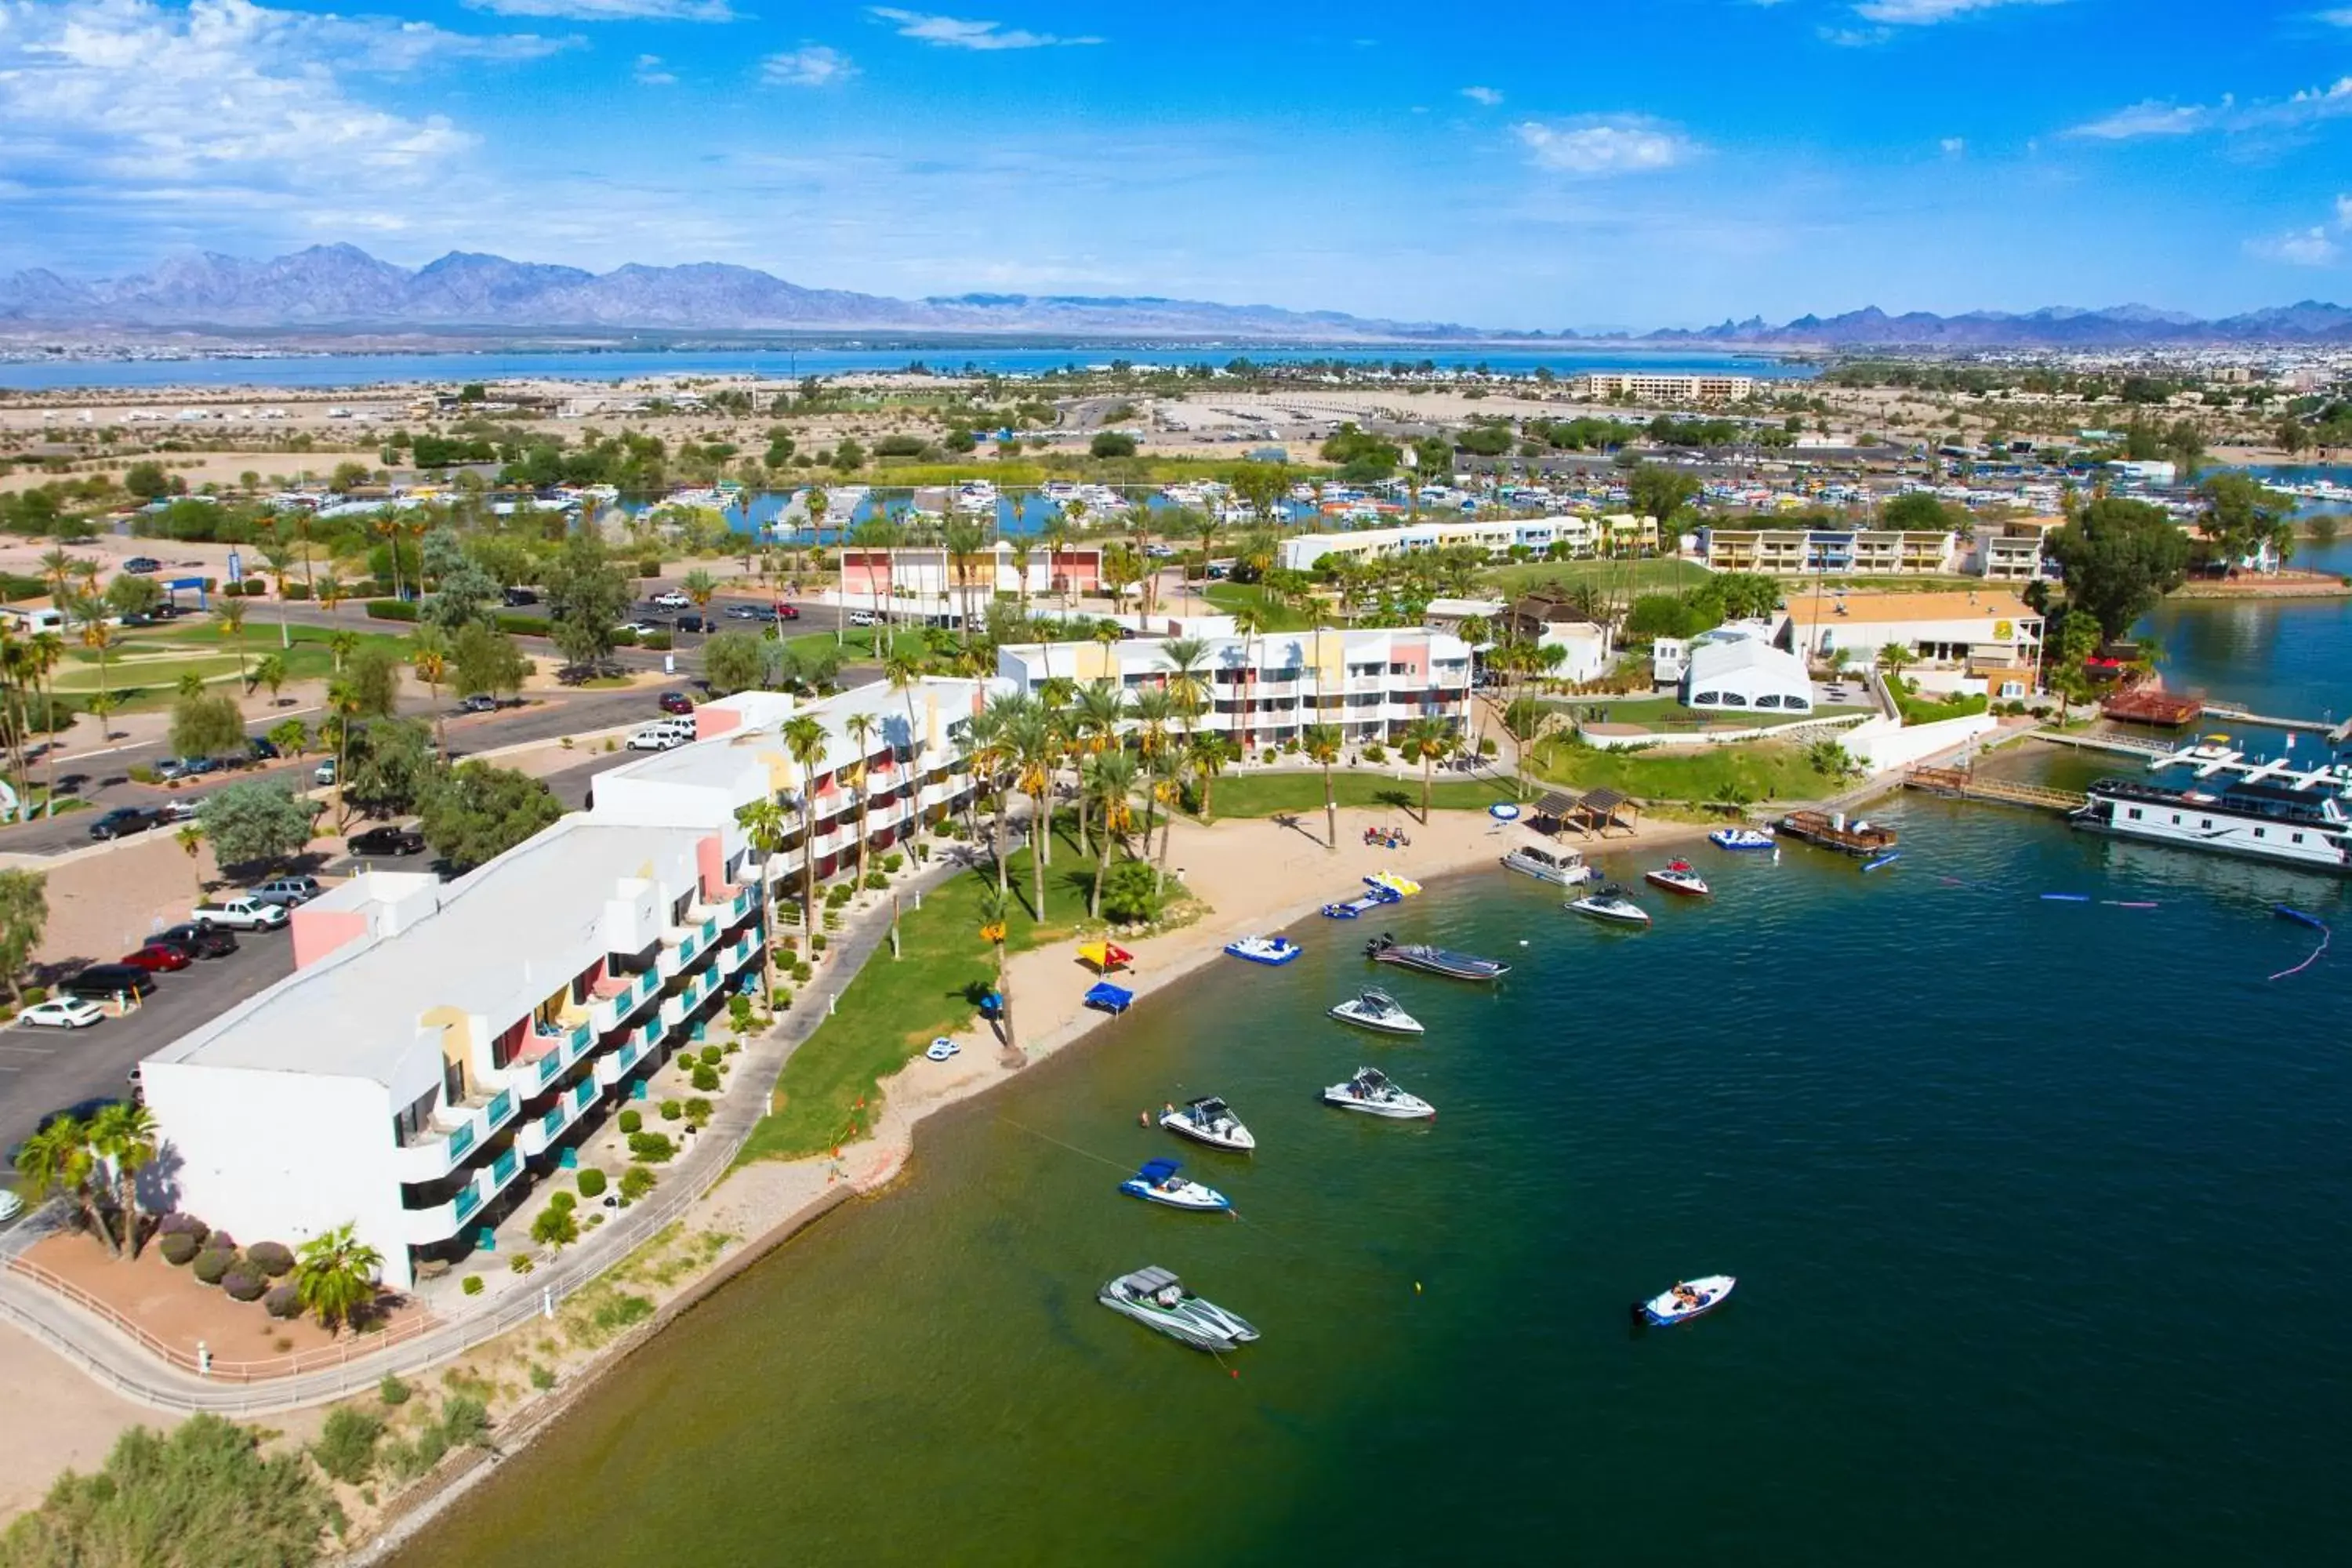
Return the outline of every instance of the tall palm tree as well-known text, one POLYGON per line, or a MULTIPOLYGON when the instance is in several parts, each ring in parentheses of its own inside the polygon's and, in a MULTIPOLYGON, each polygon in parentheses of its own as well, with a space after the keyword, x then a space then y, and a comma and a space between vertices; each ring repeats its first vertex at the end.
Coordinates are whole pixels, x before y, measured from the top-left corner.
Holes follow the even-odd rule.
POLYGON ((174 840, 189 860, 195 878, 197 900, 201 904, 205 889, 200 862, 200 855, 205 834, 201 823, 192 821, 183 825, 174 835, 174 840))
POLYGON ((1200 786, 1201 795, 1200 817, 1205 824, 1212 819, 1212 797, 1213 783, 1232 758, 1232 747, 1223 736, 1214 731, 1203 731, 1192 737, 1186 752, 1186 763, 1200 786))
POLYGON ((450 652, 445 634, 434 626, 420 626, 411 642, 410 662, 419 678, 427 683, 435 710, 436 751, 444 763, 448 759, 446 740, 446 718, 438 705, 438 687, 450 674, 450 652))
POLYGON ((1208 700, 1208 682, 1204 673, 1209 652, 1206 639, 1195 637, 1169 638, 1159 646, 1159 652, 1168 667, 1162 683, 1185 723, 1188 736, 1195 728, 1208 700))
POLYGON ((976 620, 971 586, 971 577, 983 552, 985 533, 978 525, 951 517, 943 531, 943 541, 953 573, 957 588, 959 618, 965 637, 971 636, 976 620))
POLYGON ((346 596, 347 587, 332 571, 316 580, 313 589, 316 601, 331 613, 336 610, 346 596))
POLYGON ((1059 752, 1054 732, 1041 710, 1025 710, 1006 723, 1006 739, 1016 770, 1018 788, 1032 801, 1029 829, 1032 848, 1034 893, 1033 921, 1043 921, 1045 911, 1045 839, 1051 834, 1047 806, 1059 752))
MULTIPOLYGON (((66 643, 61 634, 46 630, 32 637, 27 660, 40 688, 42 718, 45 727, 54 725, 57 717, 54 674, 65 657, 66 643)), ((58 748, 51 744, 44 749, 45 781, 44 816, 53 815, 56 807, 55 769, 58 748)))
POLYGON ((1034 814, 1043 818, 1045 830, 1042 852, 1045 865, 1051 864, 1051 825, 1054 814, 1053 787, 1062 754, 1069 751, 1070 722, 1068 712, 1076 699, 1077 683, 1070 678, 1051 678, 1043 682, 1037 693, 1038 710, 1046 726, 1050 754, 1045 795, 1033 798, 1034 814))
POLYGON ((339 833, 349 823, 344 799, 348 771, 348 743, 352 725, 363 710, 357 686, 339 676, 329 682, 324 704, 328 716, 324 726, 331 726, 336 759, 333 807, 339 833))
POLYGON ((1148 802, 1144 843, 1145 852, 1150 855, 1153 809, 1160 808, 1160 842, 1156 859, 1157 886, 1163 889, 1173 822, 1179 807, 1184 768, 1182 753, 1171 746, 1146 755, 1141 761, 1148 802))
POLYGON ((1213 553, 1216 541, 1223 530, 1223 524, 1215 506, 1212 503, 1192 517, 1194 537, 1199 541, 1202 558, 1201 565, 1202 598, 1205 600, 1209 562, 1213 553))
POLYGON ((92 595, 80 595, 73 599, 73 612, 80 626, 79 637, 84 646, 97 652, 100 668, 100 692, 91 704, 92 711, 100 713, 103 727, 104 715, 111 710, 113 704, 107 657, 118 641, 109 610, 103 599, 92 595))
POLYGON ((1101 892, 1114 843, 1119 841, 1132 820, 1129 804, 1138 776, 1136 760, 1122 752, 1109 752, 1093 759, 1084 776, 1083 789, 1097 803, 1102 828, 1094 882, 1090 891, 1089 918, 1099 918, 1101 892))
POLYGON ((1343 743, 1340 731, 1334 725, 1317 723, 1307 728, 1302 738, 1305 755, 1320 766, 1323 776, 1327 819, 1327 848, 1335 854, 1339 848, 1336 818, 1336 800, 1333 768, 1341 755, 1343 743))
POLYGON ((1423 718, 1412 721, 1399 748, 1407 760, 1420 762, 1424 775, 1421 817, 1423 826, 1429 825, 1433 763, 1452 752, 1457 741, 1452 728, 1442 721, 1434 718, 1423 718))
POLYGON ((765 940, 772 898, 772 883, 766 873, 767 863, 782 849, 788 830, 782 808, 772 798, 764 796, 737 808, 736 820, 744 830, 747 845, 761 857, 761 894, 758 903, 762 927, 762 983, 764 994, 772 999, 776 988, 772 940, 765 940))
POLYGON ((222 598, 215 611, 222 635, 233 641, 238 660, 238 677, 241 684, 245 681, 247 670, 245 637, 248 606, 243 598, 222 598))
POLYGON ((855 749, 855 760, 848 768, 851 784, 856 791, 858 844, 857 848, 856 873, 857 883, 862 889, 867 872, 870 762, 873 738, 880 725, 872 714, 855 712, 843 721, 843 731, 855 749))
POLYGON ((358 1239, 352 1224, 345 1224, 316 1236, 301 1246, 293 1273, 298 1300, 303 1308, 315 1313, 320 1324, 334 1332, 352 1321, 373 1300, 383 1260, 377 1251, 358 1239))
POLYGON ((983 888, 981 891, 979 936, 992 948, 996 973, 995 988, 1000 1000, 998 1013, 1007 1047, 1015 1045, 1006 952, 1010 900, 1004 889, 983 888))
POLYGON ((1263 634, 1271 616, 1261 603, 1244 602, 1232 612, 1236 630, 1244 639, 1244 664, 1242 671, 1240 731, 1237 737, 1244 760, 1255 747, 1257 721, 1255 691, 1258 684, 1258 668, 1263 650, 1263 634))
POLYGON ((87 1124, 68 1112, 42 1128, 18 1148, 15 1161, 19 1194, 29 1206, 37 1206, 54 1195, 68 1198, 79 1212, 84 1226, 100 1235, 110 1251, 120 1254, 121 1249, 100 1208, 103 1184, 87 1124))
MULTIPOLYGON (((1076 749, 1086 755, 1098 754, 1117 743, 1124 708, 1123 694, 1117 682, 1105 679, 1092 681, 1077 689, 1068 721, 1076 749)), ((1078 804, 1077 837, 1080 855, 1088 853, 1088 804, 1082 792, 1078 804)))
POLYGON ((379 517, 371 524, 370 531, 387 540, 392 574, 392 591, 394 599, 404 598, 399 544, 401 527, 396 519, 386 513, 379 517))
MULTIPOLYGON (((1139 729, 1139 746, 1144 773, 1149 773, 1154 762, 1169 752, 1172 742, 1171 727, 1176 715, 1175 704, 1164 687, 1144 687, 1134 694, 1133 710, 1139 729)), ((1146 801, 1145 837, 1148 847, 1157 797, 1147 793, 1146 801)))
POLYGON ((804 713, 785 721, 779 733, 787 755, 802 772, 800 795, 803 841, 803 871, 802 880, 802 900, 804 931, 814 931, 814 890, 817 853, 814 843, 816 768, 824 762, 829 738, 820 721, 804 713))
POLYGON ((152 1163, 158 1152, 157 1126, 153 1116, 144 1106, 115 1100, 101 1108, 89 1122, 89 1142, 93 1152, 110 1178, 113 1205, 121 1231, 121 1246, 117 1255, 137 1258, 142 1239, 139 1226, 136 1183, 139 1173, 152 1163))
POLYGON ((921 739, 912 701, 912 689, 922 676, 922 661, 911 654, 903 652, 894 646, 886 655, 882 662, 885 677, 891 689, 901 694, 905 702, 908 724, 907 755, 911 763, 920 749, 921 739))

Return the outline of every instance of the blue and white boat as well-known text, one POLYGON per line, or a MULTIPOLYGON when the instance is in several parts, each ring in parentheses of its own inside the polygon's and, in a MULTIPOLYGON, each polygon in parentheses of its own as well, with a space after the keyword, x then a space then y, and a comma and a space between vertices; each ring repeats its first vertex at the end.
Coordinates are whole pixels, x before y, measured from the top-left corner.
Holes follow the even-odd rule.
POLYGON ((1326 918, 1341 919, 1356 919, 1368 910, 1385 905, 1402 901, 1403 895, 1395 889, 1384 884, 1372 882, 1369 879, 1366 891, 1348 900, 1322 905, 1321 912, 1326 918))
POLYGON ((1737 1280, 1731 1276, 1706 1276, 1676 1283, 1672 1289, 1633 1307, 1635 1319, 1653 1326, 1669 1326, 1701 1316, 1723 1303, 1731 1293, 1737 1280))
POLYGON ((1171 1159, 1152 1159, 1142 1165, 1136 1175, 1121 1183, 1118 1190, 1124 1194, 1162 1205, 1196 1212, 1222 1212, 1231 1210, 1231 1202, 1223 1193, 1178 1175, 1181 1163, 1171 1159))
POLYGON ((1241 938, 1226 945, 1223 950, 1226 954, 1249 962, 1269 966, 1280 966, 1295 961, 1303 951, 1299 944, 1285 937, 1251 935, 1241 938))
POLYGON ((1765 851, 1776 847, 1776 839, 1769 832, 1752 827, 1726 827, 1712 831, 1707 836, 1710 842, 1720 848, 1735 851, 1765 851))

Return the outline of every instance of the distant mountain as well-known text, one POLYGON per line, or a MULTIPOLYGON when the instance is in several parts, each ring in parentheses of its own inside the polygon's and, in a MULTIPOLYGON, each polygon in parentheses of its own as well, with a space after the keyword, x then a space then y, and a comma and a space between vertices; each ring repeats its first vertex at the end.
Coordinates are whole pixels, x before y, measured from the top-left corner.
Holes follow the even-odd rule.
POLYGON ((457 251, 414 270, 381 260, 351 245, 329 245, 259 261, 212 253, 176 255, 145 274, 84 282, 39 268, 0 277, 0 327, 297 329, 315 337, 412 329, 604 331, 806 331, 1041 335, 1065 339, 1204 338, 1338 343, 1447 343, 1526 340, 1737 349, 2015 348, 2104 349, 2210 343, 2352 344, 2352 309, 2312 300, 2212 321, 2144 306, 1889 315, 1874 306, 1827 318, 1809 314, 1776 327, 1757 317, 1693 331, 1515 332, 1148 296, 1100 297, 975 292, 910 300, 845 290, 807 289, 753 268, 709 263, 667 267, 624 266, 604 273, 457 251))

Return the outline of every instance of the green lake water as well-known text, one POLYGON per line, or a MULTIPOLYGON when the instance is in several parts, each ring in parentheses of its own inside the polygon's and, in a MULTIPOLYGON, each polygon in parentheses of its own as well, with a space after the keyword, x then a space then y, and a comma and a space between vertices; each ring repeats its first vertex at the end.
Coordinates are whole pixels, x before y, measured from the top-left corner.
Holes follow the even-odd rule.
POLYGON ((1298 927, 1307 955, 1283 971, 1222 963, 998 1094, 924 1126, 910 1179, 887 1197, 831 1216, 682 1320, 425 1534, 404 1565, 1118 1563, 1126 1564, 1626 1561, 1660 1552, 1732 1550, 1765 1562, 2196 1563, 2334 1556, 2352 1521, 2337 1425, 2352 1405, 2352 1329, 2326 1294, 2351 1242, 2351 950, 2283 981, 2315 933, 2270 915, 2274 899, 2344 917, 2335 881, 2092 838, 2026 813, 1916 800, 1889 805, 1906 858, 1880 874, 1801 847, 1761 858, 1696 850, 1718 895, 1702 906, 1646 893, 1657 927, 1620 934, 1563 913, 1557 892, 1495 869, 1444 882, 1381 921, 1298 927), (1221 1364, 1097 1305, 1105 1278, 1154 1261, 1256 1322, 1265 1338, 1221 1364), (1496 988, 1370 970, 1360 943, 1381 927, 1514 962, 1496 988), (1255 1158, 1225 1157, 1137 1127, 1138 1110, 1204 1091, 1227 1095, 1260 1138, 1255 1158), (1157 1210, 1115 1194, 1124 1166, 1162 1153, 1234 1196, 1241 1221, 1157 1210), (1377 1123, 1322 1107, 1316 1090, 1371 1062, 1440 1107, 1433 1126, 1377 1123), (1686 1274, 1737 1273, 1734 1301, 1695 1325, 1637 1332, 1626 1305, 1686 1274), (1423 1043, 1385 1044, 1321 1016, 1359 984, 1385 982, 1430 1027, 1423 1043), (2046 902, 2044 890, 2159 905, 2046 902))

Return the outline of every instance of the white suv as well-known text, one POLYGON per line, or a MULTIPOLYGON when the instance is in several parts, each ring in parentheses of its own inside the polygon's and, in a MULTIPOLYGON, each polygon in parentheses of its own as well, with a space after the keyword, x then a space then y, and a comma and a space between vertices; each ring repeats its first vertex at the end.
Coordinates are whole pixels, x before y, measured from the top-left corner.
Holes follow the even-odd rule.
POLYGON ((664 751, 692 742, 696 737, 695 725, 689 721, 673 719, 659 721, 645 726, 632 734, 625 744, 629 750, 664 751))

